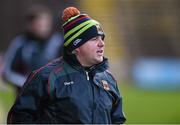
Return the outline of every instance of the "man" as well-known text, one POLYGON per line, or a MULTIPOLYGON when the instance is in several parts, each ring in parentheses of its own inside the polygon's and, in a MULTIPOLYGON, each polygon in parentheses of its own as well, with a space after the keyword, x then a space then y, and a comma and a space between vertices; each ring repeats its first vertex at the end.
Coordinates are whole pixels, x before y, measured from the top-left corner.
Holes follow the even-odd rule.
POLYGON ((122 98, 118 90, 117 84, 113 77, 108 70, 108 63, 107 59, 103 57, 105 44, 104 39, 105 35, 99 23, 88 16, 84 14, 80 14, 79 10, 73 7, 68 7, 64 11, 63 19, 67 22, 63 25, 64 31, 64 53, 63 57, 55 60, 43 67, 38 70, 34 71, 29 77, 26 82, 21 93, 17 99, 15 103, 11 109, 8 115, 8 123, 59 123, 63 124, 68 123, 77 123, 94 124, 103 123, 105 124, 124 123, 126 119, 125 118, 122 109, 122 98))
POLYGON ((47 7, 40 5, 33 5, 28 9, 26 14, 25 17, 25 32, 17 36, 16 37, 12 42, 6 54, 5 59, 5 64, 4 68, 3 75, 4 80, 14 85, 17 89, 18 90, 22 87, 30 72, 39 68, 55 58, 59 57, 61 49, 61 46, 63 46, 63 40, 61 34, 57 33, 53 33, 52 29, 53 19, 51 11, 47 7))

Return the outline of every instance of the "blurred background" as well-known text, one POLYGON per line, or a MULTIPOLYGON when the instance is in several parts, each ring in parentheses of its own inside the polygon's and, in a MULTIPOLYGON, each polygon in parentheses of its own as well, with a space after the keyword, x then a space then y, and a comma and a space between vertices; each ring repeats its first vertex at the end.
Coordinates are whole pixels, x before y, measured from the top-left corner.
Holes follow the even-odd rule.
MULTIPOLYGON (((61 17, 63 9, 69 6, 74 6, 79 8, 84 13, 86 13, 101 23, 106 34, 106 40, 105 38, 106 48, 105 56, 109 58, 111 70, 118 82, 120 91, 123 98, 123 108, 127 119, 126 123, 131 124, 147 123, 156 124, 154 123, 169 124, 180 123, 180 45, 180 0, 77 0, 12 0, 0 0, 0 72, 2 72, 3 66, 6 62, 4 60, 4 56, 12 39, 17 35, 22 32, 24 24, 23 23, 24 10, 31 5, 38 3, 39 4, 45 5, 52 10, 54 19, 54 25, 53 27, 55 31, 62 33, 61 25, 63 24, 61 17)), ((0 123, 6 123, 7 114, 16 97, 14 87, 0 79, 0 123)))

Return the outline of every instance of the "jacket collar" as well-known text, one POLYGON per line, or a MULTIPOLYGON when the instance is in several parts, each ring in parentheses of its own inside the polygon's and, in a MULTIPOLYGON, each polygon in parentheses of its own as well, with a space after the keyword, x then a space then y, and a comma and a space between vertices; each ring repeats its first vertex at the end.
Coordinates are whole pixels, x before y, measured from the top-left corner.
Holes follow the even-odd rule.
POLYGON ((102 62, 98 64, 94 65, 90 67, 83 67, 79 62, 74 54, 69 53, 66 51, 64 51, 63 56, 64 60, 74 68, 74 69, 85 72, 86 71, 90 73, 93 72, 93 73, 100 72, 107 70, 109 67, 108 59, 104 57, 102 62))

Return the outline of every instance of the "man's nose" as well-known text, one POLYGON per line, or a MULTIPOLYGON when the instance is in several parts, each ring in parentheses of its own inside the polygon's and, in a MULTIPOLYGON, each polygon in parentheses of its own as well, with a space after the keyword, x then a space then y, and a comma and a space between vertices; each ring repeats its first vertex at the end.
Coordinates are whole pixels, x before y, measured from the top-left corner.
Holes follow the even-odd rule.
POLYGON ((101 37, 98 39, 99 43, 98 41, 98 46, 101 47, 105 46, 105 42, 103 41, 101 37))

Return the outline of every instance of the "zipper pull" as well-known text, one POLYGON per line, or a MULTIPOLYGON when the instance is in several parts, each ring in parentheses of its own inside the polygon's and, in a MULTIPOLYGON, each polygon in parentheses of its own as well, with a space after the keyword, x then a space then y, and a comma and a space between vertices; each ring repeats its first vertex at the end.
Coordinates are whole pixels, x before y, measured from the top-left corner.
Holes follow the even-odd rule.
POLYGON ((87 71, 86 72, 87 79, 89 82, 89 75, 87 71))

